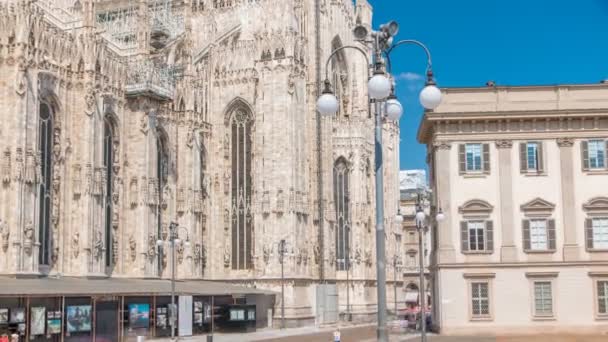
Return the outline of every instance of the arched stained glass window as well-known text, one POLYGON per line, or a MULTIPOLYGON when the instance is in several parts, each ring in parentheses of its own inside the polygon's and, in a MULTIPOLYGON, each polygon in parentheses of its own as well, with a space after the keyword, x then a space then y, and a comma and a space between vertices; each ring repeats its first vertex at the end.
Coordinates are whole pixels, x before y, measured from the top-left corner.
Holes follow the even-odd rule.
POLYGON ((38 240, 40 244, 39 257, 39 265, 49 265, 51 253, 51 224, 52 188, 52 176, 53 162, 52 158, 53 138, 53 113, 51 107, 45 103, 41 103, 39 109, 38 136, 38 153, 40 157, 40 172, 41 178, 39 183, 38 204, 39 213, 38 222, 38 240))
POLYGON ((238 108, 232 112, 229 123, 231 131, 231 205, 232 249, 232 269, 248 269, 252 268, 252 245, 253 217, 251 205, 252 181, 252 139, 251 134, 253 121, 250 113, 247 112, 241 108, 238 108))
POLYGON ((339 158, 334 165, 334 199, 336 208, 336 218, 337 228, 335 233, 336 259, 336 267, 338 271, 350 269, 350 230, 351 226, 350 217, 349 173, 348 164, 344 158, 339 158))
POLYGON ((112 168, 114 161, 114 153, 113 149, 114 133, 112 122, 110 118, 106 117, 104 121, 103 152, 103 163, 106 174, 106 184, 104 200, 104 217, 105 239, 105 247, 106 245, 105 256, 106 266, 108 267, 112 266, 112 250, 113 246, 112 233, 112 209, 113 201, 112 203, 113 187, 113 172, 112 168))

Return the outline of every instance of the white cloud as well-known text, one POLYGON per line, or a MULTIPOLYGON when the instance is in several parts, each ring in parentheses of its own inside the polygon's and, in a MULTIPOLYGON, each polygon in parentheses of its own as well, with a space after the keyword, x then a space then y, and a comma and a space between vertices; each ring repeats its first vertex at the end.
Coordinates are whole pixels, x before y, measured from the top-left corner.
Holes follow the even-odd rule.
POLYGON ((397 81, 401 80, 413 82, 420 81, 424 79, 425 78, 421 75, 416 73, 410 72, 404 72, 395 76, 395 78, 397 81))

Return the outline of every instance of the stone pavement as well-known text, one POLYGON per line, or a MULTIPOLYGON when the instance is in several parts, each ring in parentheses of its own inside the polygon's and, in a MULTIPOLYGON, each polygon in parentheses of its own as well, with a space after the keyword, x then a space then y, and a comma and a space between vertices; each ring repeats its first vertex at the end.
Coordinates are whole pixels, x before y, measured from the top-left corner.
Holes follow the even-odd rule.
MULTIPOLYGON (((333 342, 333 333, 337 327, 318 328, 314 326, 305 328, 295 328, 282 330, 278 329, 265 329, 250 333, 215 334, 212 342, 258 342, 262 341, 269 342, 333 342)), ((586 336, 546 335, 528 336, 490 337, 474 336, 437 336, 429 333, 428 342, 608 342, 608 335, 586 336)), ((376 342, 375 324, 362 325, 344 326, 340 327, 342 342, 376 342)), ((409 333, 392 326, 389 342, 415 342, 420 340, 419 334, 409 333)), ((180 341, 189 341, 206 342, 206 335, 188 338, 180 338, 180 341)), ((152 340, 162 342, 169 342, 169 339, 152 340)))

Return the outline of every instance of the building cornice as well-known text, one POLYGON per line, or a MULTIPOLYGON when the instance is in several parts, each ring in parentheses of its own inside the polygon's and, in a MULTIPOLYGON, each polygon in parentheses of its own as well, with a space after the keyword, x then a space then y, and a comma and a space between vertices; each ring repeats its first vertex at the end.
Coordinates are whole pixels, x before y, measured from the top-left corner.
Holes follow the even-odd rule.
POLYGON ((495 134, 535 132, 537 135, 539 131, 545 133, 571 131, 595 131, 598 135, 608 131, 608 108, 601 108, 597 109, 569 109, 518 111, 472 112, 459 113, 455 112, 426 112, 419 127, 417 137, 419 142, 429 144, 434 136, 450 134, 476 134, 491 133, 496 138, 495 134))

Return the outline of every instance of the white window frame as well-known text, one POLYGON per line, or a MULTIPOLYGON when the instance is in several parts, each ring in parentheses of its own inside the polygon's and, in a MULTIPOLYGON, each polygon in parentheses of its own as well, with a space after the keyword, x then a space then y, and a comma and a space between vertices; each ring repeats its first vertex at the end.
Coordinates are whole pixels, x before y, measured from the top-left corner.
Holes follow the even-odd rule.
POLYGON ((533 294, 533 311, 535 317, 553 317, 555 309, 554 308, 554 298, 553 283, 551 279, 537 279, 532 282, 534 287, 532 288, 533 294), (537 287, 540 287, 540 299, 538 296, 537 287), (550 310, 545 311, 547 304, 550 310), (539 301, 542 308, 539 311, 539 301), (548 294, 547 291, 547 285, 548 287, 548 294))
POLYGON ((468 289, 469 295, 470 317, 471 320, 487 320, 492 319, 492 298, 491 281, 488 279, 470 279, 468 289), (487 288, 487 294, 485 297, 480 294, 475 298, 473 291, 476 286, 483 286, 484 284, 487 288), (482 308, 481 308, 483 300, 487 301, 487 313, 481 313, 482 308), (476 314, 475 310, 477 306, 480 312, 476 314))
POLYGON ((530 250, 535 251, 543 251, 549 249, 549 242, 547 224, 547 219, 530 219, 530 250), (540 238, 544 237, 544 241, 540 238), (539 225, 542 223, 542 226, 539 225))
POLYGON ((539 167, 539 143, 537 142, 526 142, 526 170, 530 172, 530 171, 534 172, 538 171, 539 167), (532 154, 530 154, 530 148, 534 148, 532 154), (531 167, 531 160, 533 164, 531 167))
POLYGON ((606 142, 603 140, 599 140, 588 140, 587 145, 588 150, 587 151, 587 157, 589 161, 589 170, 600 170, 606 168, 606 142), (596 162, 594 167, 593 162, 596 162), (601 152, 601 159, 599 158, 601 152), (601 160, 601 165, 599 164, 601 160))
POLYGON ((483 172, 483 166, 484 162, 483 157, 483 144, 479 143, 466 143, 465 146, 465 171, 468 173, 483 172), (477 165, 475 161, 477 151, 479 158, 479 164, 477 165), (469 162, 469 153, 473 154, 472 157, 472 166, 469 162), (469 150, 471 149, 476 148, 473 150, 469 150))
POLYGON ((598 318, 608 319, 608 279, 602 278, 604 279, 598 279, 594 281, 594 289, 595 295, 594 297, 596 309, 596 314, 598 318), (599 289, 601 284, 603 284, 604 290, 603 296, 600 296, 599 289), (605 313, 600 311, 600 302, 604 302, 605 313))
POLYGON ((594 249, 602 249, 600 250, 608 249, 608 217, 596 217, 592 219, 593 246, 594 249), (602 222, 602 226, 596 226, 596 222, 602 222))
POLYGON ((483 252, 487 251, 487 234, 486 225, 485 221, 479 220, 471 220, 467 222, 467 236, 468 252, 483 252), (483 249, 478 249, 479 241, 479 227, 470 227, 473 225, 477 225, 478 223, 481 227, 481 236, 483 245, 483 249), (471 230, 476 230, 475 250, 472 248, 471 241, 471 230))

